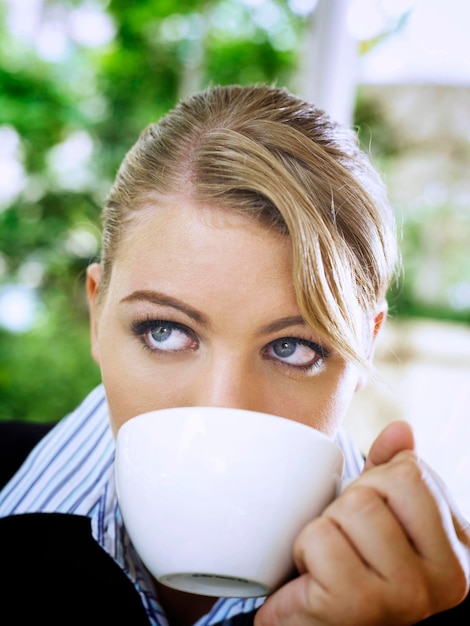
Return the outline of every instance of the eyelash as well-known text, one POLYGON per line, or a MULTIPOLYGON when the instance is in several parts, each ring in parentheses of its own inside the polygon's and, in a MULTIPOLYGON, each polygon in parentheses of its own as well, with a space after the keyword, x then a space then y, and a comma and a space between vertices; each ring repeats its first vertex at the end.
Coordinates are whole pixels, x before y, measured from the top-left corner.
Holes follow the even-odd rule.
MULTIPOLYGON (((143 348, 151 353, 166 354, 171 354, 179 351, 162 350, 150 346, 146 338, 147 334, 159 326, 167 326, 174 330, 179 330, 198 343, 197 338, 191 329, 184 325, 176 322, 165 320, 146 318, 147 319, 134 321, 131 326, 132 331, 141 341, 143 348)), ((288 342, 294 342, 298 345, 304 345, 318 355, 318 359, 313 363, 302 365, 295 365, 274 357, 265 357, 270 360, 275 361, 280 365, 299 372, 307 372, 322 366, 330 355, 330 350, 319 344, 310 340, 300 337, 285 336, 272 341, 262 350, 265 352, 276 344, 283 341, 288 342)))
POLYGON ((331 354, 330 350, 319 344, 311 340, 300 337, 287 336, 271 341, 266 348, 283 341, 291 341, 297 343, 297 345, 303 345, 307 347, 317 354, 318 358, 315 362, 303 365, 294 365, 280 359, 275 359, 280 365, 299 372, 308 372, 321 367, 331 354))
POLYGON ((158 348, 154 348, 149 345, 146 340, 146 335, 157 327, 160 326, 169 326, 173 330, 178 330, 197 341, 197 340, 193 332, 185 325, 167 320, 161 320, 149 318, 142 320, 137 320, 132 323, 131 329, 134 334, 139 337, 144 348, 145 349, 152 353, 156 353, 161 354, 168 353, 170 354, 176 351, 159 350, 158 348))

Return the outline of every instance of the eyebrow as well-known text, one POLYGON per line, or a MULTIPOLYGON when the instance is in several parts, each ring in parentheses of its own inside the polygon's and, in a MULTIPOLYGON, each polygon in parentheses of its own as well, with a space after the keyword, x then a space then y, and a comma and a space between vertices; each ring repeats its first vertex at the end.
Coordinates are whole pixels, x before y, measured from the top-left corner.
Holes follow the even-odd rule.
POLYGON ((292 326, 305 326, 307 325, 303 317, 299 316, 289 316, 275 321, 262 327, 259 334, 268 334, 280 331, 292 326))
MULTIPOLYGON (((137 290, 121 299, 120 303, 145 302, 157 305, 173 308, 183 313, 197 323, 206 328, 210 328, 211 324, 208 317, 196 309, 189 306, 180 300, 157 291, 149 290, 137 290)), ((258 335, 270 334, 293 326, 306 326, 306 323, 302 316, 297 315, 295 316, 288 316, 275 321, 260 328, 258 335)))
POLYGON ((207 316, 176 298, 151 290, 138 290, 121 299, 120 303, 147 302, 162 306, 167 306, 177 310, 185 314, 191 319, 200 325, 209 328, 211 325, 207 316))

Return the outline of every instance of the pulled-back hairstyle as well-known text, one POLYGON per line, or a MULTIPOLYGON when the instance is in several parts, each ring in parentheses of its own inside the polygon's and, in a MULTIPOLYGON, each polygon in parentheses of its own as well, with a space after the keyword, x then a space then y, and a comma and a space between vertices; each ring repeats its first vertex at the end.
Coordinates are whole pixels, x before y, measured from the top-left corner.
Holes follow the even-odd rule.
POLYGON ((397 256, 394 219, 380 177, 358 145, 353 132, 334 123, 320 110, 280 88, 258 85, 246 87, 234 86, 211 88, 183 100, 157 123, 145 129, 122 163, 103 212, 102 277, 100 291, 106 291, 112 269, 114 256, 126 230, 126 225, 142 207, 162 205, 167 197, 183 194, 200 204, 244 214, 291 239, 293 255, 293 281, 300 310, 307 324, 315 328, 346 358, 365 364, 363 335, 364 319, 370 320, 383 299, 394 272, 397 256))

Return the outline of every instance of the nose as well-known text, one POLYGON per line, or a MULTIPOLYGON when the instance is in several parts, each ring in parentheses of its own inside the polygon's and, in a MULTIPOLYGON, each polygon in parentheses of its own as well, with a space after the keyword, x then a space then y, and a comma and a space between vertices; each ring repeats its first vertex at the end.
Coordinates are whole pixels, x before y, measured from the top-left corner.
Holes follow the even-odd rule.
POLYGON ((243 409, 257 411, 262 411, 262 383, 260 377, 248 360, 238 359, 229 356, 224 358, 211 360, 204 367, 200 368, 191 393, 191 404, 197 406, 212 406, 243 409))

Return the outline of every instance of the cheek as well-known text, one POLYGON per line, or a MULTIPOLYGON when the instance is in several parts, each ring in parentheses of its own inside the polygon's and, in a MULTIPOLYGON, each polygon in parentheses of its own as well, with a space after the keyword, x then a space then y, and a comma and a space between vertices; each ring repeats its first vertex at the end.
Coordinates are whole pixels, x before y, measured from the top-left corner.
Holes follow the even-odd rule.
POLYGON ((185 387, 181 373, 174 368, 140 368, 135 361, 131 367, 128 360, 117 354, 110 354, 108 359, 105 354, 101 364, 102 374, 102 380, 105 388, 108 403, 111 427, 115 437, 121 425, 133 417, 149 411, 181 405, 185 387))
POLYGON ((106 391, 111 428, 115 437, 122 424, 133 417, 151 410, 166 407, 169 401, 167 397, 169 389, 175 390, 175 382, 172 378, 171 372, 164 371, 153 365, 149 368, 149 358, 144 349, 131 333, 110 315, 103 315, 99 329, 99 346, 101 378, 106 391))
POLYGON ((340 375, 332 377, 327 381, 323 379, 322 384, 314 384, 311 390, 305 390, 297 395, 292 402, 285 402, 283 408, 283 414, 318 430, 330 437, 334 437, 345 417, 354 395, 358 379, 357 373, 351 368, 346 368, 344 372, 340 375))
POLYGON ((344 373, 333 392, 330 394, 330 398, 328 403, 328 411, 330 418, 327 435, 335 435, 338 429, 342 423, 348 411, 358 386, 359 376, 355 368, 353 366, 344 373))

